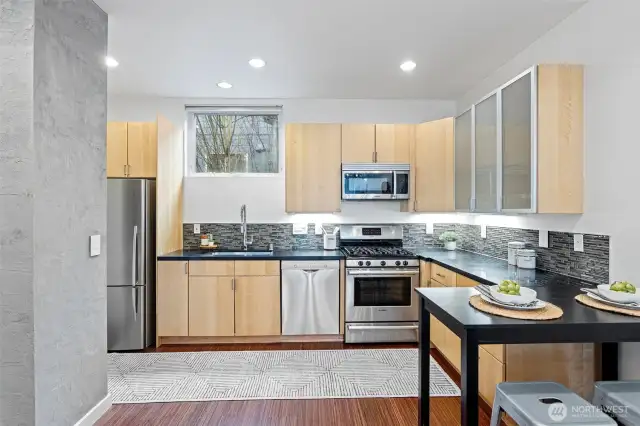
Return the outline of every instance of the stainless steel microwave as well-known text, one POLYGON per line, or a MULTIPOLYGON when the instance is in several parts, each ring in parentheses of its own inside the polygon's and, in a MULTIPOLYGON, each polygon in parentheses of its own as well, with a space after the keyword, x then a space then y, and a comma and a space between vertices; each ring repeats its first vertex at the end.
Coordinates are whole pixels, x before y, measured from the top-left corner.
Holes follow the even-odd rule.
POLYGON ((342 163, 342 200, 404 200, 409 199, 409 188, 410 164, 357 163, 342 163))

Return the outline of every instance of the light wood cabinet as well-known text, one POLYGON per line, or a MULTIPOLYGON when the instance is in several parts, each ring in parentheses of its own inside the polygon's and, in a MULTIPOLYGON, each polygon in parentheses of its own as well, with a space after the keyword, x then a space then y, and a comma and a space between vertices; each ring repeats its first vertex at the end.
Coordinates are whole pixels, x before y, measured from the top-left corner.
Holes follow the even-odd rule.
POLYGON ((106 147, 107 157, 106 161, 107 177, 113 177, 117 178, 126 177, 128 172, 127 166, 128 162, 127 139, 127 122, 109 122, 107 125, 107 132, 106 147))
POLYGON ((418 212, 447 212, 454 211, 454 121, 452 117, 444 119, 420 124, 416 128, 413 171, 415 184, 415 197, 414 210, 418 212))
POLYGON ((434 263, 431 266, 431 279, 436 281, 448 287, 456 287, 457 274, 454 272, 434 263))
POLYGON ((429 262, 424 261, 420 261, 420 287, 429 287, 431 274, 431 263, 429 262))
POLYGON ((405 164, 410 163, 410 146, 414 143, 416 131, 416 126, 408 124, 376 124, 375 129, 375 149, 376 153, 375 158, 377 163, 401 163, 405 164))
POLYGON ((207 261, 203 260, 189 261, 189 274, 192 276, 234 276, 235 272, 235 263, 233 260, 229 261, 219 260, 207 261))
POLYGON ((493 404, 497 384, 505 381, 505 365, 500 361, 494 357, 482 347, 479 347, 479 378, 478 389, 479 393, 489 404, 493 404))
POLYGON ((375 162, 375 158, 376 124, 342 124, 341 133, 342 131, 342 138, 341 159, 342 163, 370 163, 375 162))
POLYGON ((137 178, 154 178, 157 174, 157 141, 158 137, 157 130, 157 126, 155 122, 129 122, 127 126, 128 146, 128 177, 137 178))
POLYGON ((244 276, 236 278, 235 309, 235 336, 265 336, 281 334, 280 278, 276 276, 244 276))
POLYGON ((157 263, 157 298, 156 302, 157 322, 157 336, 188 336, 189 332, 189 287, 188 264, 186 261, 163 261, 157 263))
POLYGON ((227 276, 190 276, 189 281, 189 336, 234 336, 234 278, 227 276))
POLYGON ((107 140, 106 144, 107 158, 107 177, 114 178, 157 178, 157 144, 158 139, 157 122, 110 122, 107 125, 107 140))
POLYGON ((235 261, 235 276, 280 276, 280 261, 269 261, 251 260, 249 261, 235 261))
POLYGON ((295 123, 286 125, 285 160, 286 212, 291 213, 332 213, 340 210, 341 196, 341 124, 301 124, 295 123))

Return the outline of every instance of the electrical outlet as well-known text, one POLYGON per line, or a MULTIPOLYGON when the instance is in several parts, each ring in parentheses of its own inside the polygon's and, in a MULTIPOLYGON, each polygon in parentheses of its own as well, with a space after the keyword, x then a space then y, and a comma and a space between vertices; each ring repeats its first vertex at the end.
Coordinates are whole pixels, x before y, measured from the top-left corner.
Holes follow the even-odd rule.
POLYGON ((482 226, 481 224, 481 238, 486 239, 487 237, 487 226, 483 224, 482 226))
POLYGON ((432 223, 426 223, 426 234, 431 235, 435 234, 434 233, 434 224, 432 223))
POLYGON ((539 247, 545 248, 549 247, 549 238, 548 231, 546 230, 540 230, 539 233, 539 247))
POLYGON ((200 224, 194 224, 194 234, 200 234, 201 230, 200 229, 200 224))
POLYGON ((308 224, 306 223, 294 223, 293 226, 293 235, 306 235, 308 232, 308 224))
POLYGON ((574 251, 580 252, 584 252, 584 239, 582 234, 574 234, 574 251))
POLYGON ((322 224, 320 223, 315 223, 315 235, 321 235, 323 234, 322 229, 322 224))

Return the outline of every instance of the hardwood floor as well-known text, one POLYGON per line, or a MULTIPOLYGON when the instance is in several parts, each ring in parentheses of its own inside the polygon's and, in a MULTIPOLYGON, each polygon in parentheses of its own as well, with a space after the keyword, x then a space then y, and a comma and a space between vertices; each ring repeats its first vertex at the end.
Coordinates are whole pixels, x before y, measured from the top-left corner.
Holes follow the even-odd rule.
MULTIPOLYGON (((173 426, 209 425, 216 426, 403 426, 416 426, 418 421, 417 398, 371 398, 367 399, 278 400, 224 401, 181 403, 129 404, 114 405, 98 422, 97 426, 122 426, 126 425, 173 426)), ((148 351, 155 352, 188 351, 251 350, 346 349, 417 347, 414 345, 349 345, 337 342, 329 343, 291 343, 236 345, 191 345, 187 347, 179 345, 167 345, 148 351)), ((430 424, 434 426, 451 426, 460 425, 460 398, 438 397, 431 399, 431 409, 430 424)), ((436 350, 433 355, 446 372, 459 384, 459 375, 442 358, 436 350)), ((480 418, 480 426, 489 426, 490 416, 484 406, 480 418)))

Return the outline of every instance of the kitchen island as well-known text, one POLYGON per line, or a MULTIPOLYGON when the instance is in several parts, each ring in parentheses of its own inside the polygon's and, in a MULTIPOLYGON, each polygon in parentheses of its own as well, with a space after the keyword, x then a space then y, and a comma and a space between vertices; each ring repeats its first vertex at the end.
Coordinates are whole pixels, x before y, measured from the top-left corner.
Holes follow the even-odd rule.
MULTIPOLYGON (((601 356, 601 376, 603 380, 616 380, 618 373, 618 342, 640 341, 640 319, 596 310, 580 304, 573 299, 580 291, 580 285, 573 285, 581 281, 551 273, 549 282, 533 280, 539 298, 563 308, 564 314, 562 318, 549 321, 531 321, 510 319, 486 314, 474 309, 469 303, 469 297, 479 293, 472 288, 421 288, 416 290, 420 297, 419 344, 420 357, 419 366, 419 425, 424 426, 429 424, 429 380, 430 322, 435 318, 461 339, 461 419, 463 425, 478 425, 479 346, 490 344, 585 343, 602 343, 601 356)), ((460 273, 480 282, 496 283, 507 277, 491 274, 490 268, 485 268, 486 277, 475 275, 476 271, 470 265, 462 269, 458 263, 460 273)), ((446 267, 451 267, 457 259, 449 259, 446 267)), ((428 258, 433 262, 437 262, 437 255, 428 258)), ((543 276, 548 276, 545 272, 535 271, 543 276)), ((481 263, 482 259, 475 259, 481 263)))

